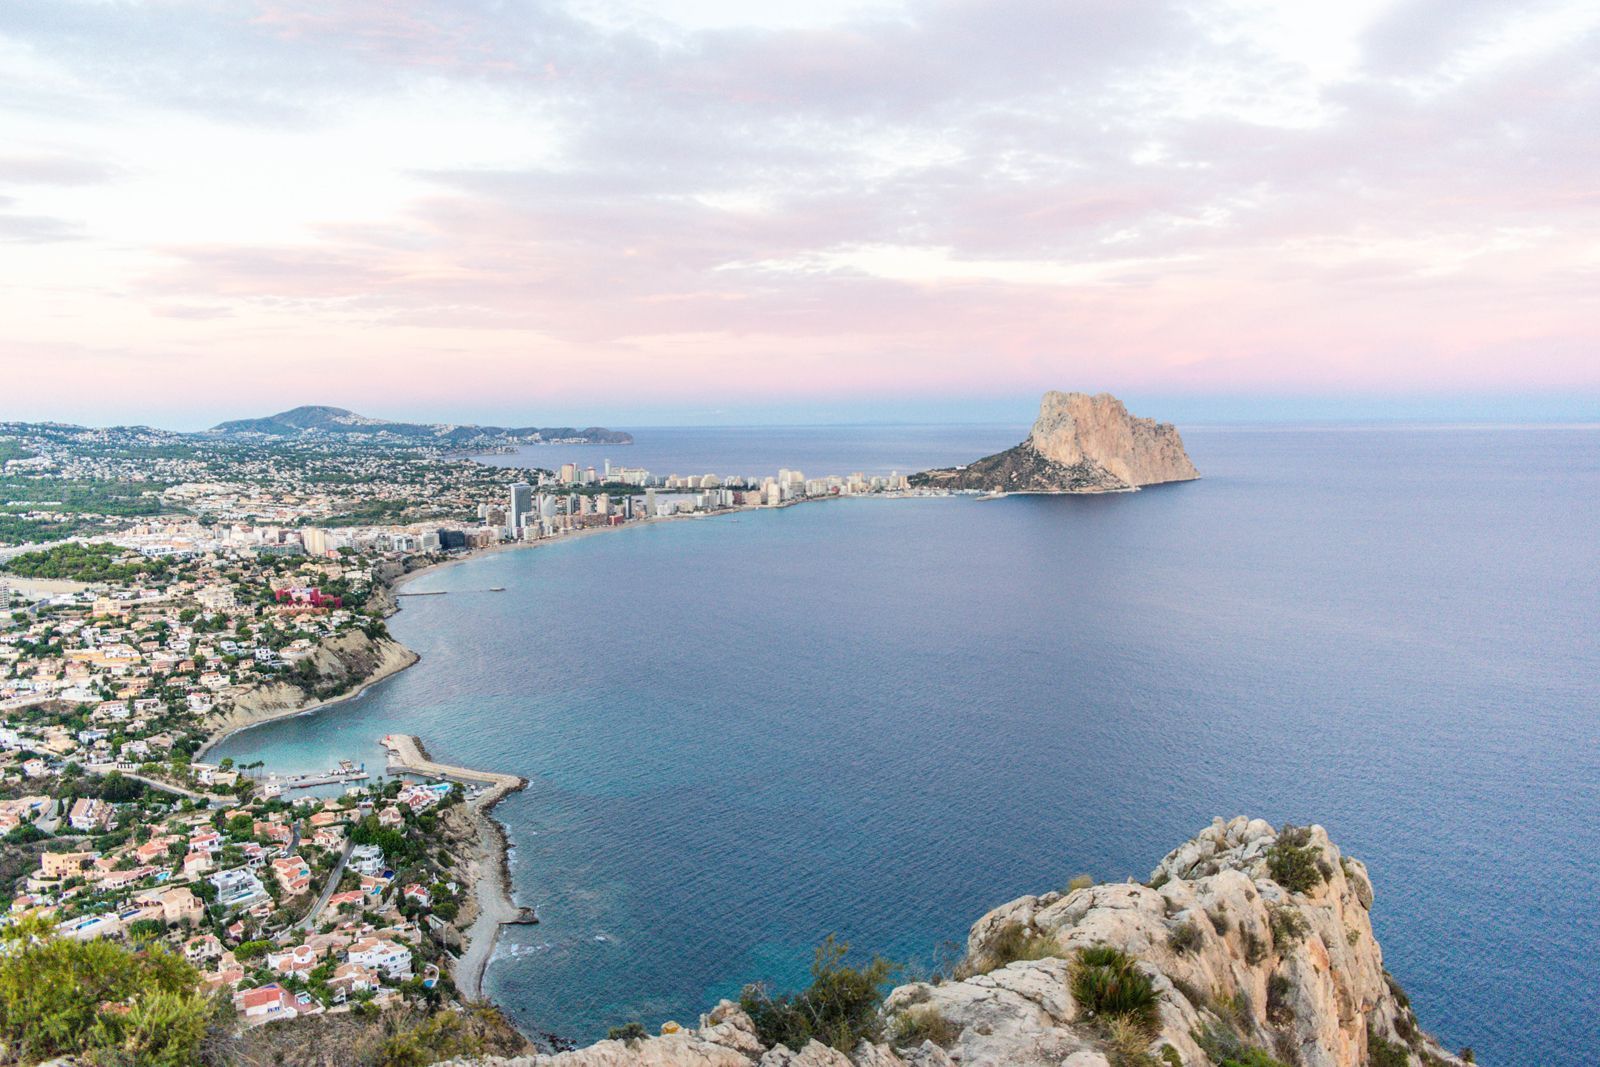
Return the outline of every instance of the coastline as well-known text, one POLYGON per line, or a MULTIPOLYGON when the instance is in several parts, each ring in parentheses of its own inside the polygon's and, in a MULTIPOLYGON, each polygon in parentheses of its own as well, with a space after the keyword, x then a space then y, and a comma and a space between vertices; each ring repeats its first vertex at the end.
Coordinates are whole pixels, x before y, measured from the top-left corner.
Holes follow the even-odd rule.
POLYGON ((467 876, 473 886, 476 914, 464 935, 466 946, 451 970, 458 994, 468 1001, 482 999, 482 980, 495 948, 501 926, 521 919, 523 911, 512 898, 509 862, 509 840, 504 826, 490 815, 492 808, 508 795, 526 788, 526 780, 518 776, 437 763, 431 758, 419 736, 390 733, 381 742, 389 754, 388 769, 489 787, 468 802, 471 818, 478 831, 478 849, 470 861, 467 876))
POLYGON ((420 655, 399 642, 389 639, 400 653, 398 661, 385 663, 371 674, 364 677, 343 691, 332 696, 278 708, 254 710, 241 712, 236 709, 228 713, 211 731, 192 757, 200 760, 214 747, 233 735, 272 721, 314 713, 359 697, 372 687, 399 673, 419 661, 420 655))
MULTIPOLYGON (((481 1000, 483 979, 498 942, 500 927, 522 918, 524 910, 513 901, 507 828, 492 816, 492 808, 507 795, 525 788, 527 781, 517 776, 435 763, 417 736, 392 734, 382 739, 392 769, 490 786, 470 803, 471 817, 478 831, 478 850, 467 867, 477 911, 464 935, 465 947, 451 969, 458 993, 465 1000, 481 1000)), ((241 713, 242 721, 225 721, 215 727, 195 754, 197 759, 228 737, 271 721, 326 711, 354 698, 419 661, 421 655, 390 636, 385 639, 401 653, 397 662, 386 663, 342 693, 328 698, 282 708, 241 713)), ((416 577, 495 554, 571 542, 595 535, 661 523, 701 520, 767 508, 761 505, 718 512, 651 517, 618 526, 595 527, 556 537, 494 545, 416 567, 385 581, 393 605, 385 617, 396 614, 403 606, 398 591, 416 577)), ((785 502, 773 510, 834 498, 816 498, 785 502)))

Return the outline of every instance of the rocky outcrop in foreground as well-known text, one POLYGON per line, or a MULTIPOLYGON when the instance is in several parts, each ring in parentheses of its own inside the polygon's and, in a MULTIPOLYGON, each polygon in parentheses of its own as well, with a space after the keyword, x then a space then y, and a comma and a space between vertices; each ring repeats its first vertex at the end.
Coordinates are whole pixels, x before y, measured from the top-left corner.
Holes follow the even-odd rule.
POLYGON ((814 1041, 799 1049, 765 1046, 750 1015, 725 1000, 695 1028, 628 1042, 611 1040, 561 1054, 457 1062, 536 1067, 937 1067, 990 1065, 1016 1067, 1294 1067, 1459 1067, 1463 1064, 1420 1030, 1404 996, 1388 975, 1369 921, 1374 892, 1363 864, 1342 855, 1320 827, 1276 831, 1266 822, 1241 818, 1214 824, 1166 856, 1145 884, 1107 884, 1020 898, 987 914, 972 927, 964 963, 948 978, 896 987, 882 1005, 880 1041, 862 1040, 846 1053, 814 1041))
POLYGON ((1153 484, 1199 478, 1174 425, 1131 416, 1120 400, 1108 394, 1049 392, 1044 394, 1039 415, 1027 440, 1012 448, 962 467, 926 471, 912 478, 913 485, 994 492, 1081 493, 1124 491, 1153 484))

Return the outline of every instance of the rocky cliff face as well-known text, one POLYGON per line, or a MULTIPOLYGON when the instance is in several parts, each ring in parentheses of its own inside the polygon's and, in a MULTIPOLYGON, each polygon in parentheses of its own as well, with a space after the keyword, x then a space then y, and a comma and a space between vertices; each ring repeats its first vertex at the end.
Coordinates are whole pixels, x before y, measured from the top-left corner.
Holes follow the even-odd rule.
POLYGON ((1020 898, 992 911, 972 926, 966 960, 951 978, 899 986, 883 1003, 883 1042, 862 1042, 846 1054, 813 1041, 801 1050, 764 1046, 749 1016, 728 1001, 700 1020, 699 1028, 634 1042, 606 1041, 572 1052, 475 1063, 527 1067, 619 1067, 625 1063, 669 1067, 1054 1067, 1399 1067, 1461 1067, 1462 1063, 1421 1031, 1405 999, 1386 972, 1368 917, 1374 894, 1363 864, 1342 855, 1320 827, 1279 832, 1263 821, 1240 818, 1211 826, 1164 858, 1147 884, 1107 884, 1020 898), (1133 1025, 1086 973, 1109 948, 1125 970, 1122 982, 1143 987, 1153 1001, 1133 1025))
POLYGON ((1191 480, 1199 477, 1174 426, 1130 415, 1120 400, 1109 394, 1049 392, 1044 395, 1039 414, 1028 439, 1013 448, 962 467, 928 471, 913 478, 916 485, 1004 492, 1094 492, 1121 491, 1164 482, 1191 480))
POLYGON ((213 735, 283 716, 297 714, 321 703, 348 694, 409 666, 419 658, 414 652, 389 637, 372 638, 360 630, 353 630, 323 642, 308 660, 315 672, 314 683, 318 693, 310 693, 299 685, 281 681, 226 692, 227 703, 205 723, 213 735))

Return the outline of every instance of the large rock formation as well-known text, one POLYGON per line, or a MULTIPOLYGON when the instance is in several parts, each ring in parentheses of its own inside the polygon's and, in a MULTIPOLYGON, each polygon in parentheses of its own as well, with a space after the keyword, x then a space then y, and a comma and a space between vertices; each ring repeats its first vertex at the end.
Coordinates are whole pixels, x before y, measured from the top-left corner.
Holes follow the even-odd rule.
POLYGON ((1039 415, 1027 440, 1012 448, 962 467, 933 470, 914 476, 913 485, 998 492, 1071 493, 1122 491, 1165 482, 1191 480, 1199 477, 1174 426, 1130 415, 1120 400, 1108 394, 1065 393, 1054 391, 1044 394, 1039 415))
POLYGON ((632 1042, 611 1040, 561 1054, 475 1061, 509 1067, 614 1067, 637 1064, 680 1067, 1217 1067, 1223 1064, 1364 1067, 1369 1064, 1456 1067, 1463 1064, 1420 1030, 1404 996, 1387 973, 1368 917, 1374 894, 1364 865, 1341 854, 1320 827, 1279 832, 1263 821, 1221 819, 1163 859, 1147 884, 1109 884, 1023 897, 990 912, 971 928, 966 960, 952 977, 898 987, 882 1008, 884 1042, 862 1042, 847 1054, 813 1041, 800 1050, 764 1045, 749 1015, 724 1001, 694 1029, 632 1042), (1113 947, 1155 997, 1139 1026, 1079 998, 1086 950, 1113 947))

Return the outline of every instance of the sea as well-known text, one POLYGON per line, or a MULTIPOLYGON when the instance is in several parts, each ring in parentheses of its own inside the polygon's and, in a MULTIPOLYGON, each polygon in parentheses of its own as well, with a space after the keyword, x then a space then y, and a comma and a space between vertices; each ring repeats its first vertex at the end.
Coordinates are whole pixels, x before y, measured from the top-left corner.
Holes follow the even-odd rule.
MULTIPOLYGON (((1222 815, 1319 824, 1371 869, 1384 958, 1430 1032, 1488 1064, 1586 1067, 1600 1061, 1600 639, 1600 426, 1181 426, 1202 480, 1104 496, 839 500, 620 530, 430 571, 405 588, 449 595, 408 597, 389 627, 423 659, 350 703, 238 733, 213 753, 299 772, 349 757, 382 766, 376 739, 391 730, 420 734, 438 759, 526 775, 531 785, 495 809, 510 831, 515 898, 539 909, 540 925, 506 928, 485 987, 522 1027, 587 1042, 626 1022, 688 1021, 751 981, 786 989, 804 982, 814 947, 830 933, 921 974, 946 963, 979 915, 1019 895, 1061 888, 1075 875, 1143 880, 1166 852, 1222 815)), ((545 446, 489 462, 644 466, 659 473, 880 473, 962 462, 1021 440, 1021 426, 638 429, 634 446, 545 446)))

